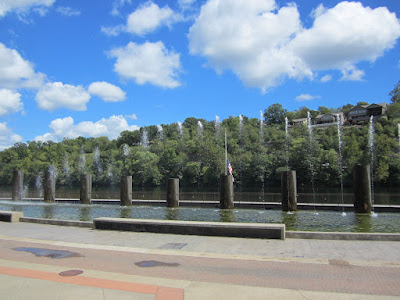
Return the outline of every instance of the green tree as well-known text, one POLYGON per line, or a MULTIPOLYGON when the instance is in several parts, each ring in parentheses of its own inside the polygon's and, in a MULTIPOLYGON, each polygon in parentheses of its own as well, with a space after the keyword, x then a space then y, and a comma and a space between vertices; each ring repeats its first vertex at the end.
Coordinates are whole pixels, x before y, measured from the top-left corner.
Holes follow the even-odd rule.
POLYGON ((392 91, 389 94, 389 95, 391 98, 392 103, 400 103, 400 80, 399 80, 392 91))
POLYGON ((277 103, 270 105, 265 111, 264 114, 264 119, 266 124, 270 125, 274 124, 278 124, 280 125, 285 123, 285 117, 287 113, 287 110, 283 108, 281 104, 277 103))
POLYGON ((319 106, 318 109, 318 110, 320 114, 326 114, 332 111, 331 110, 331 109, 328 108, 323 106, 319 106))

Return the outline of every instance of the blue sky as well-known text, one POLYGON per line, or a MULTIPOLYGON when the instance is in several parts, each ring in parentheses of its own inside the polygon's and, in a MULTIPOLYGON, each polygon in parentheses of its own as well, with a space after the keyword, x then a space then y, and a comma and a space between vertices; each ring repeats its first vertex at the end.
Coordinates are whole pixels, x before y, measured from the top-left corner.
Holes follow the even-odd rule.
POLYGON ((241 114, 250 117, 259 117, 260 111, 275 103, 281 103, 287 110, 295 110, 303 106, 316 110, 319 106, 336 107, 360 101, 380 103, 390 101, 388 94, 400 79, 400 53, 398 40, 400 36, 400 1, 386 0, 351 1, 281 0, 182 0, 175 1, 95 0, 28 0, 24 1, 0 0, 0 150, 19 142, 52 140, 60 141, 65 137, 74 138, 78 136, 107 136, 111 139, 116 138, 122 130, 133 130, 143 126, 182 122, 189 116, 208 120, 223 119, 241 114))

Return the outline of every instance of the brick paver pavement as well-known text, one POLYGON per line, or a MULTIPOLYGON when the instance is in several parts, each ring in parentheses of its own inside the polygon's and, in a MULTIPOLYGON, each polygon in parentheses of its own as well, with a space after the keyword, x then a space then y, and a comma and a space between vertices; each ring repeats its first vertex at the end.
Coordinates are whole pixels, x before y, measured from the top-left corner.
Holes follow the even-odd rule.
POLYGON ((143 233, 96 231, 92 229, 20 223, 0 223, 0 262, 15 262, 49 266, 66 270, 71 269, 93 270, 145 277, 215 284, 226 284, 256 287, 370 295, 383 295, 400 297, 400 242, 354 241, 324 241, 288 239, 284 241, 168 235, 143 233), (77 254, 70 257, 58 259, 54 257, 38 256, 26 251, 15 251, 19 248, 36 248, 68 251, 77 254))

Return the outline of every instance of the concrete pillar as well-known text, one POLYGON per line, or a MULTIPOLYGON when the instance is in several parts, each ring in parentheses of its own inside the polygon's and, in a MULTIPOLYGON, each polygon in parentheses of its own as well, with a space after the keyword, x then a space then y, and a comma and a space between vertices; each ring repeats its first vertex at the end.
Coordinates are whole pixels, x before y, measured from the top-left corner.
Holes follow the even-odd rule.
POLYGON ((371 184, 370 169, 370 165, 362 166, 364 165, 355 165, 353 171, 353 180, 354 202, 354 208, 356 213, 369 213, 372 211, 371 194, 371 184))
POLYGON ((285 211, 296 211, 297 209, 297 188, 296 171, 285 171, 281 173, 281 184, 282 206, 282 210, 285 211))
POLYGON ((18 170, 14 170, 13 172, 12 191, 12 200, 15 201, 22 201, 23 199, 23 191, 24 189, 23 184, 23 180, 24 176, 23 171, 18 170))
POLYGON ((120 205, 123 206, 128 206, 132 205, 132 176, 123 176, 121 177, 120 190, 120 205))
POLYGON ((46 170, 45 174, 44 193, 44 202, 55 202, 55 176, 54 172, 50 170, 46 170))
POLYGON ((82 174, 80 180, 80 202, 83 204, 91 204, 92 188, 92 174, 82 174))
POLYGON ((227 175, 221 174, 220 177, 220 208, 223 209, 232 209, 234 206, 234 198, 233 183, 233 179, 232 175, 227 175))
POLYGON ((177 178, 169 178, 167 184, 167 207, 178 207, 179 205, 179 196, 180 198, 179 189, 179 179, 177 178))

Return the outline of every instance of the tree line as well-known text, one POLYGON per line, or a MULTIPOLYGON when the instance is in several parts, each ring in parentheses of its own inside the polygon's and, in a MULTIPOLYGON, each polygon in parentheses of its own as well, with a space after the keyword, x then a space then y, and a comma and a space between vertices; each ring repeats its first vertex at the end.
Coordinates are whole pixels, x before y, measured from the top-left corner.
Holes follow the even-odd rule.
MULTIPOLYGON (((169 177, 180 178, 182 186, 208 187, 218 186, 219 176, 224 173, 225 163, 224 133, 227 133, 228 156, 232 166, 236 185, 244 187, 279 186, 281 172, 288 169, 297 170, 298 185, 309 186, 313 175, 317 186, 338 187, 342 176, 345 185, 352 185, 352 169, 355 164, 371 164, 371 151, 368 141, 369 124, 358 126, 345 126, 341 127, 342 141, 341 151, 342 161, 339 156, 338 128, 334 125, 321 128, 317 127, 313 128, 314 138, 310 140, 308 126, 297 126, 289 129, 288 138, 285 129, 285 117, 290 119, 306 117, 309 110, 314 120, 319 113, 336 112, 346 112, 352 108, 351 104, 336 108, 319 107, 316 112, 304 107, 290 113, 279 104, 273 104, 265 110, 263 120, 241 116, 232 116, 219 122, 189 117, 182 124, 177 123, 147 126, 135 131, 122 131, 117 139, 111 141, 106 137, 91 138, 80 137, 73 139, 65 138, 60 142, 43 142, 31 141, 17 144, 0 152, 0 185, 10 185, 14 168, 24 171, 26 183, 33 187, 46 169, 51 167, 57 174, 57 186, 79 186, 80 174, 89 173, 93 174, 94 185, 103 186, 118 184, 122 175, 132 175, 134 186, 155 186, 164 185, 169 177)), ((388 107, 387 113, 374 123, 374 183, 383 186, 394 186, 400 183, 399 125, 400 119, 400 81, 390 94, 392 102, 388 107)))

